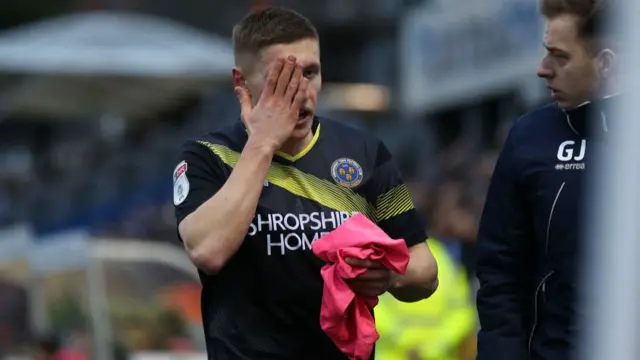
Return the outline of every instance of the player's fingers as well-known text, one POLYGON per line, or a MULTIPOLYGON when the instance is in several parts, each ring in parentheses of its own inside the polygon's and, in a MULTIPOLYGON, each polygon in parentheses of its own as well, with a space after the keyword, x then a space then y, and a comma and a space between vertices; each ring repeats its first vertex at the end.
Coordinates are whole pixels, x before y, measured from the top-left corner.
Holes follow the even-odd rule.
POLYGON ((293 97, 292 107, 297 111, 300 109, 307 98, 307 94, 308 84, 309 82, 307 78, 303 77, 302 77, 296 93, 294 99, 293 97))
POLYGON ((362 274, 357 278, 358 280, 374 282, 381 281, 381 282, 385 282, 389 281, 390 277, 388 270, 384 269, 371 269, 366 272, 362 274))
POLYGON ((238 99, 240 105, 241 115, 242 119, 244 120, 248 117, 251 112, 252 108, 251 99, 248 92, 246 88, 238 86, 233 89, 238 99))
POLYGON ((289 56, 286 61, 280 73, 278 78, 277 83, 274 94, 277 95, 284 96, 286 90, 289 84, 291 77, 296 65, 296 58, 293 56, 289 56))
POLYGON ((361 267, 366 267, 367 261, 368 260, 359 259, 350 257, 346 257, 345 260, 346 263, 352 266, 361 267))
POLYGON ((377 261, 369 261, 368 266, 371 269, 378 269, 387 271, 387 269, 381 262, 377 261))
POLYGON ((371 261, 370 261, 366 259, 359 259, 351 257, 344 258, 347 263, 353 266, 366 268, 370 267, 371 261))
POLYGON ((385 267, 379 262, 366 259, 358 259, 349 257, 344 260, 349 264, 355 266, 373 269, 385 269, 385 267))
POLYGON ((265 85, 263 89, 262 95, 266 95, 266 97, 271 96, 275 91, 278 81, 281 72, 284 65, 285 61, 284 59, 278 59, 272 66, 269 70, 266 77, 265 81, 265 85))
POLYGON ((288 103, 291 103, 297 92, 299 86, 302 79, 302 68, 300 65, 296 65, 287 87, 284 95, 285 99, 288 103))
POLYGON ((378 296, 385 292, 386 288, 381 286, 377 286, 373 284, 360 282, 361 283, 351 283, 349 284, 352 290, 356 293, 363 296, 372 297, 378 296))

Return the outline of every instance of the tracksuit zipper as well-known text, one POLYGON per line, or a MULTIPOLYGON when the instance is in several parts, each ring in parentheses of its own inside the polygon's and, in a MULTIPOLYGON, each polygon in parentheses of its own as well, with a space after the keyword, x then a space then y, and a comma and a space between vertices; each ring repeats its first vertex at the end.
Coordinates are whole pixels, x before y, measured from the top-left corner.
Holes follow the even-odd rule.
POLYGON ((531 347, 535 332, 538 322, 538 296, 540 292, 544 287, 548 278, 553 275, 554 271, 550 271, 541 281, 538 285, 535 292, 534 297, 535 295, 534 304, 534 320, 528 341, 528 350, 531 355, 531 347))
MULTIPOLYGON (((533 323, 529 337, 528 344, 528 350, 531 354, 531 348, 536 328, 538 324, 538 299, 541 291, 543 299, 543 303, 547 301, 546 296, 546 283, 550 276, 554 274, 555 270, 550 270, 537 285, 534 295, 534 312, 533 323)), ((558 190, 551 208, 546 231, 545 246, 544 252, 548 261, 549 253, 550 231, 554 213, 559 198, 567 182, 563 182, 558 190)))

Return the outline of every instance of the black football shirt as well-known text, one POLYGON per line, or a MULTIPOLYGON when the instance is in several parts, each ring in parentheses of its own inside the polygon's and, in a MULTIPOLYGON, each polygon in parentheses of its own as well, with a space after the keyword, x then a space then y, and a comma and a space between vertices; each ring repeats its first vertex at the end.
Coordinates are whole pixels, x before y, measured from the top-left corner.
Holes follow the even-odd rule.
MULTIPOLYGON (((373 220, 392 238, 404 239, 409 247, 426 240, 424 226, 417 215, 408 191, 388 150, 378 139, 354 128, 327 119, 315 118, 313 126, 314 136, 310 145, 296 157, 275 154, 263 187, 255 216, 238 251, 218 274, 209 276, 201 272, 203 322, 209 359, 224 360, 301 360, 342 360, 346 358, 320 328, 319 317, 323 285, 320 270, 323 264, 311 251, 312 242, 333 230, 355 213, 361 213, 373 220)), ((178 223, 216 193, 229 177, 247 140, 244 124, 239 122, 220 131, 207 134, 183 145, 179 161, 173 175, 175 211, 178 223)))

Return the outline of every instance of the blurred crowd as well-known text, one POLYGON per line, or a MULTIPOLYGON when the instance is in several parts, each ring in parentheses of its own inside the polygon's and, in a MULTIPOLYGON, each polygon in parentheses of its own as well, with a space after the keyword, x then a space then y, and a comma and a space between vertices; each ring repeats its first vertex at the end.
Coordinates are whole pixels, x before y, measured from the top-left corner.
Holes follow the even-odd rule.
POLYGON ((492 146, 480 149, 473 146, 461 139, 454 142, 437 154, 435 163, 429 167, 426 179, 416 180, 409 179, 410 187, 416 207, 422 212, 427 223, 429 236, 439 239, 447 244, 453 256, 465 266, 471 279, 474 279, 474 246, 476 238, 478 224, 484 204, 486 193, 501 146, 506 137, 506 132, 511 122, 507 122, 496 129, 492 146))

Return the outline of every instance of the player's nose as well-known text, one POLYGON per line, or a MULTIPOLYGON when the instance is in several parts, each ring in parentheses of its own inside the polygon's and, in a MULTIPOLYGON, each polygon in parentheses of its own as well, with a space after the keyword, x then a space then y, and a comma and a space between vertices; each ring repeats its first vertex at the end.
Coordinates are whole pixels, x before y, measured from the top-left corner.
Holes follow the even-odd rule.
POLYGON ((536 72, 537 76, 541 78, 546 79, 551 78, 553 75, 553 71, 550 67, 546 66, 545 62, 543 60, 538 66, 536 72))

